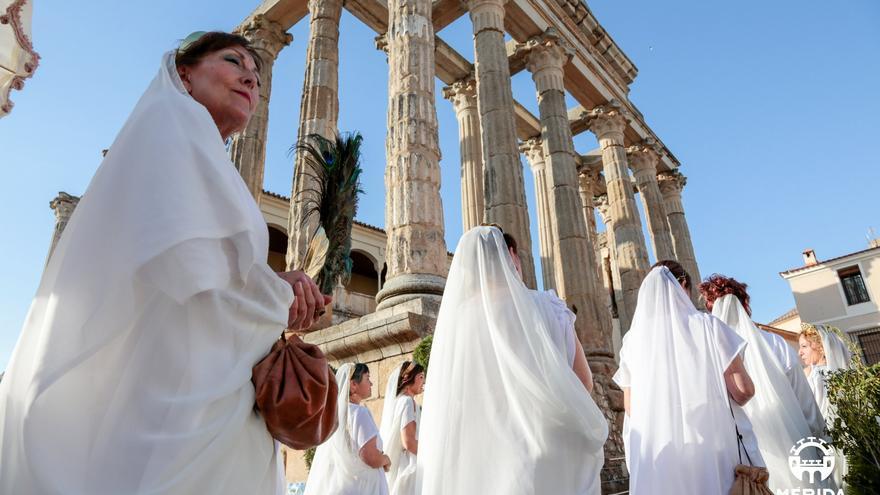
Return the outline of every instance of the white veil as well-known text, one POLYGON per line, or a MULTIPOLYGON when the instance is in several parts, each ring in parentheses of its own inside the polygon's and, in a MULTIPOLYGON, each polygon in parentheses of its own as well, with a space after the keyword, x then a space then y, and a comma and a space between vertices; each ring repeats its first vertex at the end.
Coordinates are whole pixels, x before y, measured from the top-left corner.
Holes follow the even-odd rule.
POLYGON ((187 93, 178 77, 173 51, 165 54, 158 72, 115 139, 77 207, 45 269, 0 390, 0 493, 232 493, 272 493, 279 484, 276 448, 261 419, 253 412, 254 392, 250 379, 252 366, 264 356, 284 328, 293 295, 289 285, 276 276, 267 265, 268 236, 265 221, 230 159, 210 112, 187 93))
POLYGON ((528 494, 600 494, 599 472, 604 462, 603 449, 608 430, 606 419, 569 366, 567 358, 551 338, 550 325, 558 324, 558 318, 536 302, 535 294, 522 283, 498 228, 478 226, 465 234, 458 244, 448 277, 435 330, 420 430, 418 465, 418 492, 422 495, 500 493, 507 495, 528 494))
POLYGON ((769 485, 772 491, 799 488, 808 488, 812 485, 793 476, 789 468, 789 451, 799 440, 811 436, 812 432, 798 400, 784 371, 768 342, 754 323, 736 296, 729 294, 715 301, 712 313, 734 329, 747 345, 744 355, 745 367, 754 384, 756 394, 743 408, 750 420, 759 444, 760 451, 770 473, 769 485))
POLYGON ((847 345, 834 331, 830 330, 823 325, 815 325, 821 337, 826 360, 827 370, 830 372, 845 369, 850 369, 852 355, 847 345))
POLYGON ((619 386, 631 388, 629 431, 626 447, 630 474, 630 492, 636 495, 658 493, 728 493, 733 482, 733 471, 738 461, 736 436, 723 374, 735 357, 742 352, 745 344, 735 333, 715 317, 699 312, 667 267, 656 267, 648 274, 639 289, 637 306, 631 327, 625 336, 620 355, 620 367, 614 377, 619 386))
POLYGON ((401 419, 404 407, 408 407, 409 401, 400 400, 401 396, 397 396, 397 386, 404 362, 400 362, 392 371, 388 378, 385 391, 380 431, 380 436, 383 441, 385 453, 389 456, 391 463, 387 476, 390 493, 394 495, 399 476, 411 476, 415 474, 409 470, 401 471, 401 460, 403 452, 401 430, 402 430, 401 419))
POLYGON ((325 443, 317 447, 306 485, 304 495, 355 495, 379 493, 378 486, 372 486, 371 481, 375 477, 367 476, 375 470, 365 464, 354 449, 351 435, 349 419, 349 396, 351 376, 355 365, 347 362, 339 368, 336 374, 336 380, 339 385, 337 407, 338 428, 325 443))

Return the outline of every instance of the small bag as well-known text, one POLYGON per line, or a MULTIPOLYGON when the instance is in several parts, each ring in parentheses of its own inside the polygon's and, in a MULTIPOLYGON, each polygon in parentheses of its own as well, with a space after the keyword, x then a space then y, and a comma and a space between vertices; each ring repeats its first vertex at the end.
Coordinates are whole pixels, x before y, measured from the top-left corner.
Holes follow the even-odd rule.
POLYGON ((252 379, 255 389, 255 409, 261 414, 272 437, 294 449, 303 450, 319 445, 328 439, 337 428, 337 384, 324 355, 317 346, 303 342, 297 335, 287 337, 283 333, 268 354, 253 367, 252 379))
POLYGON ((730 491, 730 495, 774 495, 768 486, 769 472, 765 467, 754 466, 744 445, 732 409, 732 405, 729 404, 734 423, 737 440, 739 463, 734 470, 735 479, 730 491), (749 465, 742 464, 742 452, 745 452, 749 465))

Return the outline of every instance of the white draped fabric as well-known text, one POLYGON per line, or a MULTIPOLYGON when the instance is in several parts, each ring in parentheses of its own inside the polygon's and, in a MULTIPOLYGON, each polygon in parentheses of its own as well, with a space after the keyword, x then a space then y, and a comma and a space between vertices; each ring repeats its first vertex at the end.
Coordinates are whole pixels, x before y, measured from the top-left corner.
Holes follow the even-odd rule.
POLYGON ((761 334, 779 361, 798 402, 802 413, 807 422, 812 436, 819 437, 824 436, 825 422, 803 369, 803 366, 795 348, 784 340, 781 336, 768 332, 762 332, 761 334))
POLYGON ((418 463, 418 492, 422 495, 547 494, 600 494, 599 472, 604 462, 603 447, 609 430, 606 419, 573 371, 556 335, 564 335, 556 310, 540 301, 521 281, 498 228, 480 226, 464 234, 456 247, 435 329, 421 420, 418 463))
POLYGON ((294 292, 267 266, 268 234, 259 210, 228 157, 218 129, 207 109, 187 95, 176 73, 173 52, 166 53, 159 71, 117 137, 75 211, 46 268, 0 389, 0 494, 273 494, 282 489, 276 445, 255 410, 251 370, 285 328, 294 292))
POLYGON ((382 449, 382 442, 375 424, 368 410, 364 406, 349 403, 350 380, 355 365, 348 363, 340 367, 336 374, 336 381, 339 386, 337 408, 338 428, 328 440, 317 448, 306 484, 305 495, 387 495, 387 484, 383 470, 370 467, 359 458, 359 449, 373 437, 377 437, 377 448, 382 449))
POLYGON ((812 485, 793 476, 789 467, 789 451, 800 440, 814 434, 802 411, 800 404, 777 356, 764 334, 752 321, 737 297, 733 295, 726 295, 714 302, 712 314, 730 326, 747 344, 743 358, 746 369, 754 384, 756 394, 743 408, 749 419, 759 444, 761 453, 770 474, 769 484, 772 491, 800 488, 811 488, 812 485))
POLYGON ((405 394, 397 395, 397 386, 403 362, 389 375, 386 387, 380 433, 385 445, 385 452, 391 460, 391 466, 386 474, 390 495, 416 495, 416 456, 404 448, 402 442, 402 430, 412 422, 416 422, 417 432, 419 415, 418 407, 413 398, 405 394))
MULTIPOLYGON (((630 472, 630 494, 637 495, 664 493, 675 494, 728 494, 734 479, 734 469, 738 462, 738 447, 723 374, 735 357, 743 352, 746 344, 735 332, 717 318, 699 311, 666 267, 657 267, 650 272, 639 289, 638 302, 631 327, 625 336, 620 355, 620 367, 613 378, 619 386, 630 389, 630 415, 627 422, 629 434, 625 444, 630 472)), ((749 425, 740 422, 740 429, 749 425)))

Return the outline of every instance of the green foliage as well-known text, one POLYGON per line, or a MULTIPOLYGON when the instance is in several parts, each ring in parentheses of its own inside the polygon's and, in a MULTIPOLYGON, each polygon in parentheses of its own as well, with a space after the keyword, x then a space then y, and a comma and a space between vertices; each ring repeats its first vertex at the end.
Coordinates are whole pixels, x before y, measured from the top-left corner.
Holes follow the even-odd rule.
POLYGON ((432 344, 433 339, 433 335, 428 335, 423 338, 415 348, 413 352, 413 360, 424 367, 426 374, 428 367, 432 344))
MULTIPOLYGON (((852 369, 836 371, 828 374, 827 380, 829 401, 837 414, 828 426, 833 445, 844 453, 847 459, 848 471, 845 480, 848 485, 847 494, 852 495, 880 494, 880 363, 870 366, 865 366, 859 357, 861 352, 850 340, 844 337, 844 342, 848 343, 853 354, 852 369)), ((841 336, 839 329, 830 329, 841 336)))
POLYGON ((306 169, 304 175, 312 180, 314 187, 303 190, 303 195, 295 200, 304 202, 306 222, 313 215, 317 215, 329 241, 329 247, 324 267, 315 281, 324 294, 331 294, 336 283, 345 283, 351 275, 352 261, 350 257, 352 225, 356 214, 359 194, 363 192, 360 187, 362 135, 355 133, 339 134, 332 141, 317 134, 310 134, 291 149, 301 155, 306 169))

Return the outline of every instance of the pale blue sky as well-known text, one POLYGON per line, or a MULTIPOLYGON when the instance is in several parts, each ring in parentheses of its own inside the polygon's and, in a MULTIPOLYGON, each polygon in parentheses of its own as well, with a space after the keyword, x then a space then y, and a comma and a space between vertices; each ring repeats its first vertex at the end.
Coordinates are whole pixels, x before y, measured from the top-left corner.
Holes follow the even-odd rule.
MULTIPOLYGON (((846 0, 834 3, 806 0, 725 2, 621 0, 595 0, 589 7, 640 70, 630 95, 650 125, 680 161, 689 181, 683 198, 702 275, 719 271, 749 283, 756 321, 767 322, 795 305, 789 289, 777 272, 801 265, 801 250, 811 246, 822 260, 864 248, 868 227, 880 229, 878 136, 880 108, 880 4, 871 0, 846 0)), ((0 224, 5 242, 0 243, 0 370, 5 367, 38 284, 55 220, 47 204, 61 190, 81 195, 100 161, 100 150, 107 147, 158 68, 161 54, 193 30, 231 29, 253 9, 257 1, 159 0, 145 2, 37 0, 33 19, 35 46, 43 57, 40 68, 23 92, 14 92, 15 110, 0 122, 0 162, 5 175, 0 188, 6 207, 0 210, 0 224)), ((359 130, 364 136, 365 195, 358 218, 381 227, 384 222, 384 148, 387 75, 385 56, 373 47, 373 33, 347 13, 342 20, 340 80, 340 130, 359 130)), ((308 25, 305 19, 290 30, 295 39, 276 61, 267 152, 266 189, 289 196, 292 171, 287 152, 296 135, 308 25)), ((438 101, 447 245, 452 250, 461 233, 457 126, 451 104, 438 101)), ((463 17, 439 35, 471 60, 470 22, 463 17)), ((515 97, 537 114, 533 83, 525 71, 513 79, 515 97)), ((577 150, 584 153, 596 145, 588 132, 576 138, 577 150)), ((534 185, 526 168, 527 195, 534 218, 534 185)))

